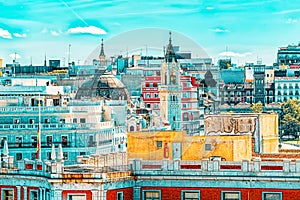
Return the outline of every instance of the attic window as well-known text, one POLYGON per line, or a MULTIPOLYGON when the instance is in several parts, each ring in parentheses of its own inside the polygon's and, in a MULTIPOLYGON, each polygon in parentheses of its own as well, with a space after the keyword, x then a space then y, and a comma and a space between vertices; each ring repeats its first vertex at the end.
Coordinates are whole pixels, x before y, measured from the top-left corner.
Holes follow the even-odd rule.
POLYGON ((205 144, 205 151, 211 151, 211 144, 205 144))
POLYGON ((156 144, 158 148, 162 148, 162 141, 157 141, 156 144))

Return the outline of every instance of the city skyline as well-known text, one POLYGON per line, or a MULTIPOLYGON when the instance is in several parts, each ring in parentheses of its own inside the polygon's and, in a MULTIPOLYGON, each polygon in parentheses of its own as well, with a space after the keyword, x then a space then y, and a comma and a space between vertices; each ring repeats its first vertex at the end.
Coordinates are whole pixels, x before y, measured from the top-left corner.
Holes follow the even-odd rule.
MULTIPOLYGON (((2 13, 0 25, 0 56, 4 63, 11 63, 15 56, 22 65, 27 65, 31 63, 35 65, 42 65, 46 53, 47 59, 59 59, 67 61, 69 54, 69 45, 71 59, 82 64, 93 50, 100 45, 101 39, 105 41, 125 32, 137 29, 148 28, 159 28, 177 32, 191 39, 204 49, 215 63, 218 59, 225 56, 231 57, 236 64, 241 65, 247 62, 254 62, 261 58, 263 63, 269 65, 276 61, 276 54, 278 47, 293 44, 298 44, 299 40, 296 33, 300 32, 299 19, 300 6, 291 0, 271 0, 259 1, 255 0, 247 1, 219 0, 214 2, 193 0, 188 2, 176 1, 169 2, 165 1, 128 1, 124 0, 106 1, 85 0, 80 2, 70 1, 36 1, 0 0, 0 8, 2 13)), ((119 49, 124 49, 121 43, 119 49)), ((118 48, 115 53, 119 53, 118 48)), ((151 35, 145 36, 151 38, 151 35)), ((166 35, 166 44, 168 36, 166 35)))

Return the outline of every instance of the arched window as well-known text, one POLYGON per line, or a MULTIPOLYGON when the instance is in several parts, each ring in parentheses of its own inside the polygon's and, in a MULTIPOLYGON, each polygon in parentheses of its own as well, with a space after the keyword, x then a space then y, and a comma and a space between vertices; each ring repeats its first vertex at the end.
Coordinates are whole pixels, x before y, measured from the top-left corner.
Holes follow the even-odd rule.
POLYGON ((134 130, 134 126, 130 126, 130 131, 133 132, 134 130))

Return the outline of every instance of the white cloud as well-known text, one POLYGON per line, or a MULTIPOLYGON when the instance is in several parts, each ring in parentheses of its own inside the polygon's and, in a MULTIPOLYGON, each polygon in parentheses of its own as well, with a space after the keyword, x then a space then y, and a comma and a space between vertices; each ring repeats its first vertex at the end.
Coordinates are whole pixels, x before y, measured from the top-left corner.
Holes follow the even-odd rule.
POLYGON ((106 31, 100 28, 93 26, 88 26, 86 27, 82 27, 70 28, 68 31, 68 33, 73 34, 78 34, 82 33, 87 34, 99 35, 103 35, 106 34, 106 31))
POLYGON ((212 7, 207 7, 204 9, 209 10, 214 10, 216 8, 212 7))
POLYGON ((230 31, 227 29, 220 28, 216 28, 211 31, 213 31, 217 33, 225 33, 230 31))
POLYGON ((50 32, 52 36, 58 36, 63 32, 61 31, 57 31, 51 30, 50 32))
POLYGON ((224 57, 243 57, 252 55, 252 53, 250 52, 240 53, 228 51, 229 52, 221 52, 219 55, 219 56, 224 57))
POLYGON ((277 12, 274 13, 276 14, 287 14, 300 12, 300 9, 293 9, 289 10, 284 10, 277 12))
POLYGON ((11 34, 8 30, 3 30, 5 29, 0 28, 0 37, 7 39, 12 39, 12 35, 11 34))
POLYGON ((48 31, 48 29, 47 28, 43 28, 41 31, 41 33, 47 33, 48 31))
POLYGON ((14 36, 19 38, 23 38, 27 37, 27 34, 25 33, 19 34, 21 33, 13 33, 14 36))
POLYGON ((288 18, 286 22, 286 23, 290 24, 293 23, 297 23, 298 21, 298 19, 288 18))

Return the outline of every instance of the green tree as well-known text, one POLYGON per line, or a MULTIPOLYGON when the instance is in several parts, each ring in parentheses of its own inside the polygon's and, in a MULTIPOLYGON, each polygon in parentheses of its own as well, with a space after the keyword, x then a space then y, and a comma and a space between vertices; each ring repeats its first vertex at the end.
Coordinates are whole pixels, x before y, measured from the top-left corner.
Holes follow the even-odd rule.
POLYGON ((282 113, 281 114, 281 130, 284 130, 284 135, 292 135, 296 137, 298 137, 300 129, 300 100, 296 99, 290 99, 285 102, 281 104, 282 113))
POLYGON ((253 113, 262 113, 263 111, 263 105, 260 103, 254 103, 253 105, 252 103, 251 109, 253 113))

